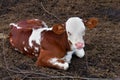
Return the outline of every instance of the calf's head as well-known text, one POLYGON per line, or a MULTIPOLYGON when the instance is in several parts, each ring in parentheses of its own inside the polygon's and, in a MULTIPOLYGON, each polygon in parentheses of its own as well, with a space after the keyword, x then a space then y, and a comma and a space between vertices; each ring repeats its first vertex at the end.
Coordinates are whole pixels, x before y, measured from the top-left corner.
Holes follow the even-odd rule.
POLYGON ((66 31, 68 36, 68 40, 71 42, 72 46, 71 45, 72 49, 80 49, 84 47, 85 46, 84 42, 83 37, 85 34, 85 26, 86 26, 91 29, 95 27, 98 21, 96 18, 91 18, 87 20, 85 20, 85 21, 81 19, 78 17, 73 17, 69 18, 66 22, 66 31))

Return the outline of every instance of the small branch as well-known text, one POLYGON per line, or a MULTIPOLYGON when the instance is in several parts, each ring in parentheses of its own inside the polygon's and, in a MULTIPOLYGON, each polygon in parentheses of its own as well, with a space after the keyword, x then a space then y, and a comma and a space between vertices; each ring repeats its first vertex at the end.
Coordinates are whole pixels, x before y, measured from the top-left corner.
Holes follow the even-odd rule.
POLYGON ((89 70, 88 60, 88 56, 87 53, 85 57, 86 61, 86 69, 89 70))
POLYGON ((54 16, 55 18, 61 22, 62 22, 59 18, 52 13, 51 13, 47 10, 45 8, 42 2, 40 3, 43 10, 50 15, 54 16))
POLYGON ((45 76, 50 76, 44 73, 39 73, 31 71, 26 71, 20 70, 16 71, 18 70, 13 70, 9 68, 6 70, 19 74, 32 74, 45 76))

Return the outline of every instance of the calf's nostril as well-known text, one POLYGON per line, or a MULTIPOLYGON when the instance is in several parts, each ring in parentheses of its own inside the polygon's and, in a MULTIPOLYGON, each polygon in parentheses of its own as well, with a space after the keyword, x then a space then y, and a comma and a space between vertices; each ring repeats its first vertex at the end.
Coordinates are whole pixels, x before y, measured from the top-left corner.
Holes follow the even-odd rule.
POLYGON ((78 48, 82 48, 84 45, 84 43, 81 43, 79 42, 74 45, 78 48))

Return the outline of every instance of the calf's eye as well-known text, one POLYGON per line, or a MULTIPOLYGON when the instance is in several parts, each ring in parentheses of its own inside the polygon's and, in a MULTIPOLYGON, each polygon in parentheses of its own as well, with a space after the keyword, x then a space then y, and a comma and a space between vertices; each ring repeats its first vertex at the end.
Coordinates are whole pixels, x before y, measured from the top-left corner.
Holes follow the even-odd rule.
POLYGON ((69 35, 71 36, 72 35, 69 31, 68 34, 69 35))

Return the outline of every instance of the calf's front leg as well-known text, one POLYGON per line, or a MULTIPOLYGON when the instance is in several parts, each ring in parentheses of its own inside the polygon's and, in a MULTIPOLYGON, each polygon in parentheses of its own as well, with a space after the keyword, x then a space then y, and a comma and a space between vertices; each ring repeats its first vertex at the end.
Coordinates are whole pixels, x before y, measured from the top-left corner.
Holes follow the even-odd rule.
POLYGON ((57 68, 60 69, 67 70, 69 68, 69 64, 63 60, 58 58, 51 58, 47 61, 51 64, 52 64, 52 66, 57 68))
POLYGON ((66 55, 65 54, 65 58, 64 56, 63 59, 64 60, 69 63, 71 63, 72 56, 74 52, 75 51, 68 51, 66 55))
POLYGON ((63 60, 55 57, 53 58, 52 58, 48 57, 50 58, 46 57, 45 58, 39 59, 37 60, 36 65, 39 66, 49 67, 58 69, 67 70, 69 68, 69 64, 63 60))

